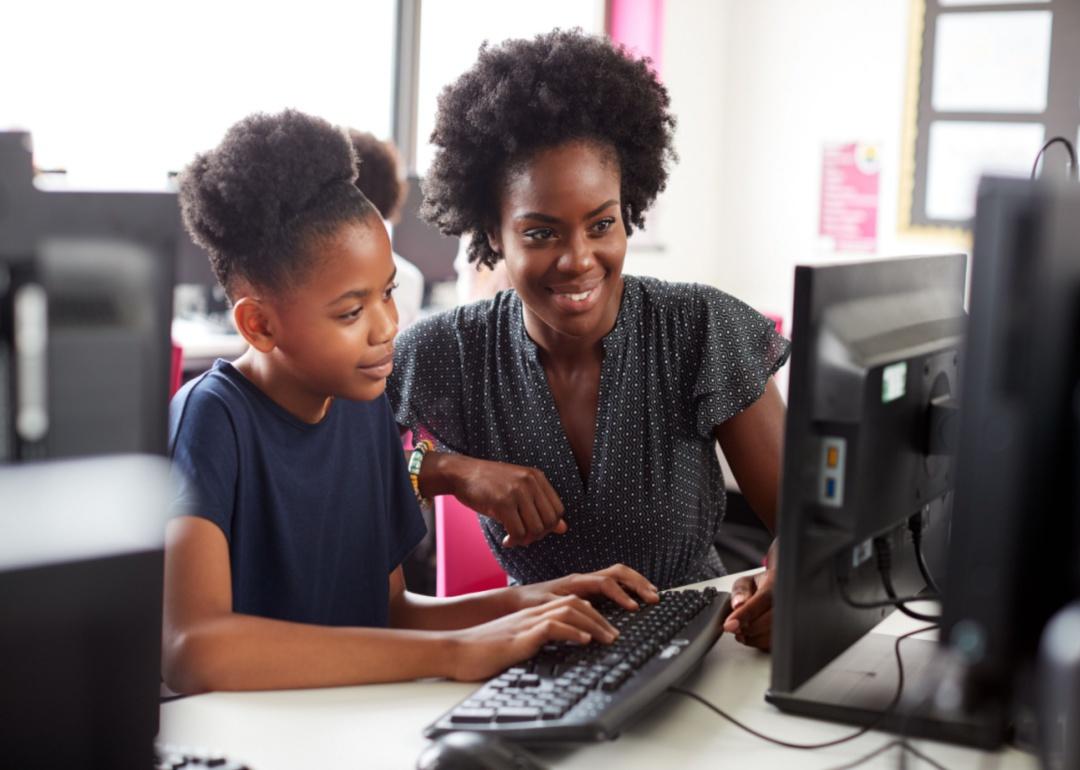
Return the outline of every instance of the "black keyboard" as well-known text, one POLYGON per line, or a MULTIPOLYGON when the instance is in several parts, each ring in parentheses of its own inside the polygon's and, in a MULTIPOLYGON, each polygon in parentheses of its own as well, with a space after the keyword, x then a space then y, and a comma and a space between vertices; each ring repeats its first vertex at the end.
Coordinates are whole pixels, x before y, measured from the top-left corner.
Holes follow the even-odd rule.
POLYGON ((710 589, 664 592, 658 605, 644 605, 635 613, 606 600, 595 605, 621 633, 613 645, 560 643, 546 644, 538 655, 501 673, 424 729, 428 738, 455 731, 492 732, 506 739, 528 743, 611 740, 617 737, 624 723, 672 685, 683 679, 709 650, 721 634, 723 622, 730 610, 730 594, 710 589))
POLYGON ((187 748, 159 743, 155 743, 154 750, 154 770, 196 770, 213 768, 217 770, 250 770, 246 765, 226 758, 217 753, 197 751, 187 748))

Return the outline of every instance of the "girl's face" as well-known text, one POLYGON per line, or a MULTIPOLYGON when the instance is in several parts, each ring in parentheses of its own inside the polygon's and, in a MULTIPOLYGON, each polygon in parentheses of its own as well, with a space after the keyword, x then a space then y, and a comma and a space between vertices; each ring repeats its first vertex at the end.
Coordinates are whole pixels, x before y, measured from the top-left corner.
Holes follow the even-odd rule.
POLYGON ((318 243, 318 261, 307 280, 273 305, 277 318, 274 354, 294 379, 311 392, 355 400, 372 400, 382 394, 392 367, 393 341, 397 332, 398 314, 392 294, 396 272, 386 231, 379 220, 370 216, 367 222, 344 225, 335 235, 318 243))
POLYGON ((492 247, 503 255, 510 282, 524 302, 527 328, 537 342, 562 341, 596 342, 611 330, 617 317, 622 295, 622 269, 628 240, 621 214, 620 171, 615 150, 595 142, 576 140, 537 152, 531 159, 509 171, 501 195, 498 230, 488 234, 492 247))

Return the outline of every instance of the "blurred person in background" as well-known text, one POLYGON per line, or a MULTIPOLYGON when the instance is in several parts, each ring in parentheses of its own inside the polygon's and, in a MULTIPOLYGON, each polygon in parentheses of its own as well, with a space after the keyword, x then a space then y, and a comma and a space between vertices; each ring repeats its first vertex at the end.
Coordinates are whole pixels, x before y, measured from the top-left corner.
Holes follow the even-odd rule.
MULTIPOLYGON (((407 190, 405 180, 401 170, 398 152, 391 142, 379 139, 370 133, 349 129, 348 133, 358 158, 358 175, 356 185, 378 210, 389 231, 390 226, 397 223, 407 190)), ((399 330, 405 330, 419 318, 424 292, 424 277, 417 267, 400 255, 393 253, 393 259, 397 269, 396 281, 398 285, 395 295, 399 316, 399 330)))

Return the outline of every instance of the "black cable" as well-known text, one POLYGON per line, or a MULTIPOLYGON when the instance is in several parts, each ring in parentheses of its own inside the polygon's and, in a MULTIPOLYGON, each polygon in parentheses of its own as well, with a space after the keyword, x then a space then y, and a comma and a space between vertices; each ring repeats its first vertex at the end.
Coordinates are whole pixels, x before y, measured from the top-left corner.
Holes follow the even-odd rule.
POLYGON ((1056 143, 1062 143, 1065 147, 1069 155, 1069 164, 1068 168, 1072 179, 1076 180, 1078 172, 1077 161, 1077 157, 1072 144, 1068 139, 1062 136, 1056 136, 1046 141, 1037 154, 1034 161, 1031 174, 1031 179, 1035 179, 1037 175, 1038 164, 1047 149, 1056 143))
POLYGON ((846 575, 842 575, 838 570, 834 570, 833 575, 840 597, 849 606, 859 609, 878 609, 886 607, 897 608, 899 602, 924 601, 935 597, 917 595, 865 601, 855 599, 847 593, 848 579, 846 575))
POLYGON ((925 601, 928 597, 915 595, 911 596, 899 597, 896 599, 891 599, 864 601, 855 599, 846 592, 847 580, 837 575, 836 579, 840 595, 845 604, 858 609, 878 609, 886 607, 897 608, 897 602, 925 601))
POLYGON ((920 572, 927 585, 933 592, 941 597, 943 593, 931 574, 922 549, 922 514, 918 513, 909 518, 909 528, 912 536, 912 540, 917 564, 920 572))
POLYGON ((846 736, 825 742, 810 744, 794 743, 766 735, 746 725, 696 693, 676 686, 668 687, 669 691, 689 697, 699 702, 736 726, 754 736, 771 743, 788 748, 807 750, 814 750, 839 745, 855 739, 875 728, 890 714, 894 711, 900 700, 904 684, 904 669, 900 649, 901 642, 918 634, 937 629, 939 627, 935 625, 914 630, 897 637, 894 646, 894 653, 897 661, 898 675, 897 689, 889 704, 868 724, 846 736))
POLYGON ((896 608, 913 619, 929 622, 937 622, 941 620, 941 615, 931 615, 912 610, 906 606, 905 601, 912 601, 912 599, 902 599, 897 596, 891 577, 891 548, 887 539, 883 537, 876 537, 873 541, 877 564, 882 585, 887 595, 895 604, 896 608))

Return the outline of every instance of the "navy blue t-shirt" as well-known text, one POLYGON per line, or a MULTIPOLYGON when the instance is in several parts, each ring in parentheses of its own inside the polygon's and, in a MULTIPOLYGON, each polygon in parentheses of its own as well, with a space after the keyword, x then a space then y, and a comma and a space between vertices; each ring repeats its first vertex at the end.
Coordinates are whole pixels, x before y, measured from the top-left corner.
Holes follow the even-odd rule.
POLYGON ((410 483, 397 427, 384 395, 369 403, 335 399, 319 424, 304 423, 274 402, 229 363, 218 360, 211 370, 184 386, 173 399, 170 411, 170 447, 174 465, 184 476, 186 511, 218 524, 229 543, 234 612, 293 621, 336 626, 387 626, 389 574, 422 539, 426 529, 410 483))

